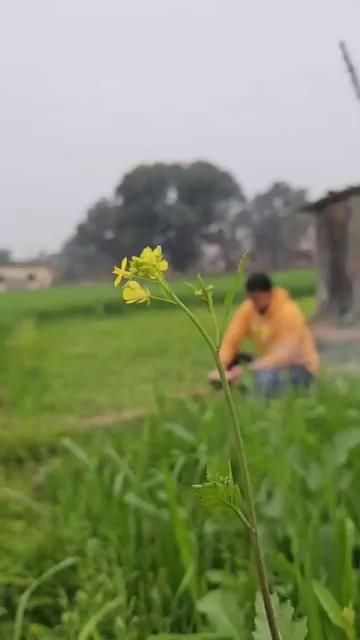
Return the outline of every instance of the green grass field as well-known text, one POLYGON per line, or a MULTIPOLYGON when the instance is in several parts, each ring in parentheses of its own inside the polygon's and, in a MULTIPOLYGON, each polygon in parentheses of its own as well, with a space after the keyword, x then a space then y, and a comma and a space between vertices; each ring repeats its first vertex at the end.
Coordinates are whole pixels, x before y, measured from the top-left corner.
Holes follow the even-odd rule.
MULTIPOLYGON (((188 320, 177 309, 123 307, 111 285, 53 290, 29 294, 8 294, 0 297, 0 354, 2 361, 0 380, 0 640, 174 640, 252 640, 256 586, 247 533, 230 514, 205 509, 191 487, 205 478, 206 468, 232 459, 235 476, 240 478, 227 416, 220 393, 198 400, 174 398, 177 394, 203 387, 210 361, 206 348, 188 320), (97 428, 80 432, 77 422, 92 416, 106 416, 139 407, 149 408, 149 416, 127 425, 115 422, 111 429, 97 428)), ((356 379, 324 379, 306 398, 285 397, 268 405, 250 398, 237 397, 247 448, 261 532, 271 583, 281 600, 291 600, 298 618, 307 616, 308 640, 355 640, 359 633, 359 579, 360 511, 357 497, 360 485, 360 391, 356 379), (344 607, 355 607, 355 624, 337 628, 348 615, 344 607), (313 587, 316 579, 328 590, 321 603, 313 587)), ((310 272, 279 275, 279 282, 289 288, 307 313, 314 305, 314 277, 310 272)), ((216 279, 218 311, 229 279, 216 279)), ((206 311, 198 304, 192 308, 206 322, 206 311)), ((188 289, 176 283, 178 293, 190 300, 188 289)), ((269 640, 269 636, 259 631, 253 640, 269 640)))
MULTIPOLYGON (((110 285, 80 288, 62 288, 41 292, 7 294, 0 297, 0 350, 4 364, 0 378, 3 409, 0 425, 18 414, 23 421, 44 416, 45 423, 52 416, 90 416, 113 413, 132 408, 152 407, 157 396, 170 396, 204 386, 205 374, 211 362, 198 334, 182 312, 157 305, 148 309, 127 307, 122 303, 119 291, 114 291, 110 285)), ((314 285, 312 272, 296 273, 279 276, 279 282, 287 287, 299 298, 305 311, 311 310, 314 285)), ((218 278, 215 282, 215 299, 221 312, 220 302, 223 298, 230 279, 218 278)), ((183 284, 176 284, 177 293, 192 304, 191 292, 183 284)), ((207 311, 198 305, 196 311, 200 319, 207 324, 207 311)))
MULTIPOLYGON (((113 279, 111 275, 108 283, 95 285, 59 287, 44 291, 30 292, 12 292, 0 296, 0 314, 1 324, 7 323, 9 319, 29 317, 38 320, 55 320, 78 317, 87 318, 91 316, 100 317, 115 314, 124 313, 129 314, 129 308, 124 307, 119 292, 113 289, 113 279)), ((315 273, 310 270, 293 270, 275 275, 274 280, 280 286, 286 287, 292 295, 298 298, 309 297, 313 295, 315 290, 315 273)), ((215 284, 214 300, 221 304, 231 279, 227 276, 216 276, 207 280, 215 284)), ((182 299, 188 301, 193 298, 190 290, 182 281, 174 282, 174 288, 176 292, 182 299)), ((241 299, 242 293, 239 289, 238 301, 241 299)))

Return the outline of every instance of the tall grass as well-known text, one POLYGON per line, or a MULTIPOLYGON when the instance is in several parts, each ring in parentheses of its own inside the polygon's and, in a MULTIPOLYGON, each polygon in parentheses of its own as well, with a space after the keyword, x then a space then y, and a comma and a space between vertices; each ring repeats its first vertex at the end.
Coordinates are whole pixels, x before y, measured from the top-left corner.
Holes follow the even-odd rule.
MULTIPOLYGON (((232 439, 223 425, 227 417, 216 395, 199 402, 160 400, 182 387, 185 377, 188 390, 201 378, 208 364, 191 330, 172 311, 148 310, 129 318, 112 288, 99 286, 0 296, 0 354, 3 364, 0 379, 0 640, 169 640, 185 636, 190 640, 250 640, 254 626, 256 586, 249 541, 242 527, 221 514, 203 511, 190 486, 203 482, 207 466, 234 456, 232 439), (150 400, 150 384, 157 399, 158 411, 134 425, 75 436, 74 419, 102 411, 107 413, 150 400), (122 308, 120 321, 108 316, 122 308), (173 337, 164 349, 164 335, 173 337)), ((360 480, 360 393, 357 380, 324 381, 306 398, 287 397, 268 405, 239 397, 267 566, 280 601, 290 598, 301 626, 307 617, 309 640, 345 638, 343 612, 352 603, 358 611, 360 510, 357 497, 360 480)), ((313 274, 282 273, 278 280, 297 296, 314 294, 313 274)), ((222 301, 228 280, 217 280, 217 300, 222 301)), ((234 473, 240 475, 234 459, 234 473)))
MULTIPOLYGON (((241 526, 219 513, 204 512, 190 486, 202 481, 207 466, 232 455, 232 442, 223 428, 224 411, 215 397, 209 402, 164 403, 154 417, 131 427, 54 442, 50 448, 35 442, 30 456, 19 463, 15 433, 13 453, 9 445, 3 471, 2 486, 14 486, 23 500, 6 491, 0 493, 1 532, 0 579, 0 638, 12 640, 19 599, 23 593, 30 593, 22 618, 23 639, 66 640, 92 637, 96 640, 143 639, 159 634, 213 634, 213 638, 250 638, 253 624, 256 583, 250 559, 249 543, 241 526), (69 557, 77 557, 77 562, 46 581, 32 582, 69 557)), ((340 640, 344 635, 333 625, 317 597, 313 582, 317 580, 327 587, 341 608, 359 601, 359 574, 354 562, 359 541, 360 510, 357 496, 360 479, 360 392, 354 382, 339 380, 336 385, 326 381, 310 396, 296 399, 289 397, 267 406, 241 399, 248 450, 262 535, 273 584, 279 589, 280 599, 290 595, 298 615, 307 615, 310 640, 340 640)))

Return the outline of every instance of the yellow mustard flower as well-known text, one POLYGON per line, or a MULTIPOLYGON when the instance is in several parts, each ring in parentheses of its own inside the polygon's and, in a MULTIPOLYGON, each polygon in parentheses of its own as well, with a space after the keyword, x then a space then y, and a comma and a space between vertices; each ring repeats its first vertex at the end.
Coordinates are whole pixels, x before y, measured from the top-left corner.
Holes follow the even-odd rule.
POLYGON ((117 276, 116 277, 114 282, 114 286, 117 287, 121 284, 123 278, 129 278, 131 275, 129 271, 126 271, 127 262, 127 258, 124 258, 121 263, 122 264, 118 267, 114 267, 113 274, 117 276))
POLYGON ((152 264, 158 268, 160 272, 165 272, 168 268, 168 262, 163 258, 162 249, 159 244, 153 251, 150 247, 145 248, 142 252, 140 258, 147 262, 148 264, 152 264))
POLYGON ((149 290, 143 287, 136 281, 130 280, 126 285, 123 290, 123 297, 124 301, 128 304, 134 304, 145 303, 149 304, 151 295, 149 290))
POLYGON ((168 263, 163 256, 161 247, 157 246, 154 250, 147 246, 141 253, 139 257, 133 256, 131 263, 131 272, 133 276, 141 276, 153 279, 158 279, 168 268, 168 263))

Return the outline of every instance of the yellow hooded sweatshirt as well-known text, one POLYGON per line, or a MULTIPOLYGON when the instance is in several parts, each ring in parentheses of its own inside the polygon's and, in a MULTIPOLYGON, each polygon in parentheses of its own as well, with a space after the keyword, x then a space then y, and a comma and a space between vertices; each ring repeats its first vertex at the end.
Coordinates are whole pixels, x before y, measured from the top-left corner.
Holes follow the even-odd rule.
POLYGON ((220 352, 220 358, 225 367, 229 366, 235 357, 238 349, 244 339, 249 338, 255 343, 259 368, 268 369, 278 369, 294 365, 303 365, 310 373, 315 374, 319 368, 319 356, 311 333, 304 316, 296 303, 289 296, 286 290, 278 288, 273 290, 270 304, 268 309, 264 315, 259 314, 256 310, 253 302, 249 299, 242 304, 232 320, 225 334, 220 352))

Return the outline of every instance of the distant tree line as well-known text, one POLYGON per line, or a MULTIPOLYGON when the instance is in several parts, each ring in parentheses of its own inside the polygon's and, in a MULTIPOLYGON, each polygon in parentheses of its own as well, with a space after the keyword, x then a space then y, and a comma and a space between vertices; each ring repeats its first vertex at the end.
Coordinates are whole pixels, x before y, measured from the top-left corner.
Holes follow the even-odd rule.
POLYGON ((11 264, 12 262, 12 258, 10 250, 4 248, 0 248, 0 266, 6 266, 11 264))
MULTIPOLYGON (((207 162, 196 162, 188 164, 155 164, 138 166, 123 177, 110 197, 98 200, 89 210, 56 259, 63 280, 73 281, 86 278, 90 279, 105 276, 122 256, 130 256, 139 252, 144 246, 161 244, 173 270, 183 272, 197 268, 201 262, 215 260, 227 271, 235 268, 244 249, 248 249, 264 267, 280 268, 288 262, 306 228, 307 220, 296 214, 296 209, 306 201, 305 189, 295 188, 285 182, 276 182, 267 190, 249 199, 241 186, 229 172, 207 162)), ((10 257, 6 252, 0 253, 0 261, 6 262, 10 257)))

